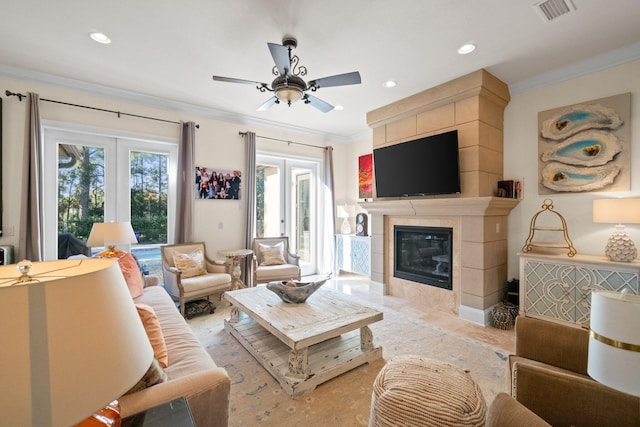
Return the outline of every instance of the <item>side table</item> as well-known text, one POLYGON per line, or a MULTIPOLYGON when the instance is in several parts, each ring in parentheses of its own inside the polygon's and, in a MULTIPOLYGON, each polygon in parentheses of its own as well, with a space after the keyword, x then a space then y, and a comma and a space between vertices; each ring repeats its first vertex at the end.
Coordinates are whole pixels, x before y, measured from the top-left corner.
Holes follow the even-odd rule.
POLYGON ((183 397, 165 403, 145 410, 122 419, 121 427, 173 427, 177 426, 184 427, 195 427, 196 425, 193 419, 187 400, 183 397))
POLYGON ((242 271, 240 264, 240 260, 245 258, 253 254, 253 251, 249 249, 230 249, 226 250, 221 250, 217 253, 231 261, 232 265, 231 273, 232 279, 232 289, 235 290, 246 287, 241 279, 242 271))

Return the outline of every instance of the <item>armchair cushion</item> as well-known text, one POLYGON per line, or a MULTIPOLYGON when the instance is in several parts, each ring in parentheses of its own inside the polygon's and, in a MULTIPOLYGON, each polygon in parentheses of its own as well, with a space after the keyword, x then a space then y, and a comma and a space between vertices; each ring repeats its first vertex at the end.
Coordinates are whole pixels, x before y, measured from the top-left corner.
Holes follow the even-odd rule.
POLYGON ((204 254, 199 248, 189 253, 183 253, 177 251, 173 252, 173 260, 175 265, 180 271, 182 275, 182 278, 190 278, 206 274, 207 272, 204 265, 204 254))
POLYGON ((286 264, 283 256, 284 250, 284 244, 281 242, 271 246, 260 243, 259 246, 260 252, 259 256, 260 260, 260 266, 281 265, 286 264))

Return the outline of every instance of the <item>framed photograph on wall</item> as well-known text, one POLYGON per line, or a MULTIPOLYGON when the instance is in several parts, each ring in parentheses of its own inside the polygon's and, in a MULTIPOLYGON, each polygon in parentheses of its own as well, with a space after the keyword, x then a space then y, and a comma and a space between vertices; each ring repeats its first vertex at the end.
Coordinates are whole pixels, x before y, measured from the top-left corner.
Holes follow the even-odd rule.
POLYGON ((219 168, 195 166, 195 199, 212 199, 235 200, 239 200, 241 195, 241 172, 238 170, 227 170, 219 168))
POLYGON ((365 200, 373 198, 373 156, 371 153, 364 155, 358 157, 358 197, 365 200))

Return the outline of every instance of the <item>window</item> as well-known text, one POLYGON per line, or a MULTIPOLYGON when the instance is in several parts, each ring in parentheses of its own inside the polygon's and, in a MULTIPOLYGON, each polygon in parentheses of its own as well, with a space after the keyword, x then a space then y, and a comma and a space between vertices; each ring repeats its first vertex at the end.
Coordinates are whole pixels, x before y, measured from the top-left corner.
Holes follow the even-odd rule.
POLYGON ((44 202, 45 214, 44 238, 45 242, 45 259, 65 258, 72 254, 83 253, 89 254, 98 252, 102 248, 86 248, 86 242, 93 223, 108 221, 130 221, 139 242, 130 249, 150 273, 161 273, 160 251, 159 246, 167 243, 173 230, 173 221, 177 149, 175 142, 145 140, 129 136, 104 135, 86 130, 53 129, 45 126, 44 202))

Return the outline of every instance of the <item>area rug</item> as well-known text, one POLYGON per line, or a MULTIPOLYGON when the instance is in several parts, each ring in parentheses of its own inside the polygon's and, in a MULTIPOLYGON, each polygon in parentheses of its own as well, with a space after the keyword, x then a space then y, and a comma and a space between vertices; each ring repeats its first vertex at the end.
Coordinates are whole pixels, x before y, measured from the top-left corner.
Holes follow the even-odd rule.
POLYGON ((437 327, 419 319, 409 317, 397 311, 366 301, 359 302, 384 312, 384 320, 370 325, 376 345, 383 346, 383 359, 361 366, 320 385, 310 393, 297 399, 292 399, 285 394, 276 380, 224 329, 223 320, 229 318, 230 307, 218 307, 214 314, 201 316, 187 321, 218 366, 224 367, 230 375, 231 383, 229 426, 301 426, 368 426, 373 380, 389 358, 402 354, 416 354, 448 362, 468 372, 479 385, 489 406, 497 393, 506 390, 506 351, 437 327))

